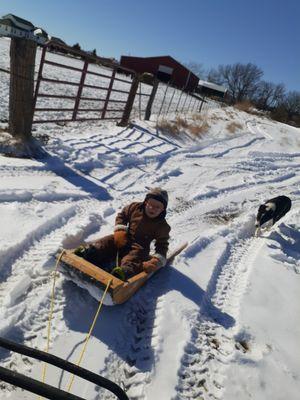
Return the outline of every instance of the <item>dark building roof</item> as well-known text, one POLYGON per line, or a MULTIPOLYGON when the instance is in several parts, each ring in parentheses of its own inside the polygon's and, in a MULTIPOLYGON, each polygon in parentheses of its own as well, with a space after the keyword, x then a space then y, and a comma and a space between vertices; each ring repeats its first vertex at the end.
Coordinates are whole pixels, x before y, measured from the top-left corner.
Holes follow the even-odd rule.
POLYGON ((181 89, 188 91, 194 91, 198 84, 199 79, 196 75, 183 65, 172 57, 167 55, 168 56, 141 57, 121 56, 120 64, 124 67, 129 68, 139 73, 149 72, 158 77, 158 79, 165 81, 169 81, 173 85, 181 89))
POLYGON ((7 26, 11 26, 15 27, 15 24, 9 19, 3 18, 1 19, 0 20, 0 24, 7 25, 7 26))
POLYGON ((64 45, 66 44, 63 40, 59 38, 54 36, 50 36, 50 41, 53 42, 64 45))
POLYGON ((227 88, 223 86, 215 84, 211 82, 207 82, 205 81, 199 80, 198 88, 197 88, 196 92, 203 95, 208 95, 220 97, 224 97, 227 91, 227 88))
POLYGON ((14 15, 15 14, 7 14, 2 17, 4 21, 5 20, 9 20, 13 22, 14 19, 16 22, 16 24, 14 24, 17 28, 21 28, 18 25, 18 23, 29 26, 28 27, 28 30, 30 30, 35 27, 34 26, 31 22, 14 15))

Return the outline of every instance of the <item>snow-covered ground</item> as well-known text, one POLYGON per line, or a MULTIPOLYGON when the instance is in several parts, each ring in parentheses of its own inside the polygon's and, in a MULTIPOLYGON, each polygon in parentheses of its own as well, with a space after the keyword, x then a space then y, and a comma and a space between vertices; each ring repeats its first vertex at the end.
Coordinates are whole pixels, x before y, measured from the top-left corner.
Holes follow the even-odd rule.
MULTIPOLYGON (((151 400, 215 399, 222 400, 298 399, 300 388, 300 304, 299 300, 300 280, 300 130, 230 108, 211 108, 204 114, 209 126, 200 139, 187 134, 165 136, 156 130, 154 122, 145 123, 137 120, 131 127, 121 128, 112 123, 37 126, 35 134, 49 134, 49 140, 44 146, 46 154, 41 160, 19 159, 0 155, 0 208, 1 212, 0 243, 0 335, 39 349, 45 349, 55 253, 62 247, 72 248, 80 243, 112 232, 115 214, 125 205, 134 200, 143 200, 148 186, 160 186, 168 190, 170 199, 167 218, 172 228, 171 249, 188 239, 189 245, 171 266, 154 275, 142 289, 125 304, 102 309, 81 365, 116 382, 126 389, 130 399, 151 400), (258 238, 253 237, 255 216, 258 204, 280 193, 291 197, 293 204, 291 211, 269 232, 258 238), (232 134, 228 128, 233 121, 240 127, 232 134)), ((50 352, 75 363, 97 308, 97 301, 84 290, 59 276, 56 286, 50 352)), ((0 364, 41 380, 42 365, 27 358, 0 350, 0 364)), ((97 400, 112 398, 108 394, 76 378, 71 391, 78 396, 97 400)), ((65 389, 71 377, 48 366, 46 382, 65 389)), ((1 398, 32 400, 32 394, 1 384, 1 398)))

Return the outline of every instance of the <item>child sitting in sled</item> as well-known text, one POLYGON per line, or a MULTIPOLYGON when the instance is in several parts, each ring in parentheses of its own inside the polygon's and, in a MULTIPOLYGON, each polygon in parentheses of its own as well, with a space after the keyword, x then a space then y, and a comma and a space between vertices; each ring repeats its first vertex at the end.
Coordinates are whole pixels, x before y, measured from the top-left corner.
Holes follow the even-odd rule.
POLYGON ((150 273, 165 265, 169 242, 169 237, 170 227, 165 219, 168 202, 168 193, 160 188, 154 188, 147 193, 143 202, 134 202, 123 208, 121 212, 117 214, 115 222, 114 234, 106 236, 98 240, 91 242, 85 246, 81 246, 75 250, 75 254, 84 258, 93 264, 102 268, 113 263, 114 267, 110 272, 120 279, 125 280, 143 271, 150 273), (153 240, 155 241, 155 253, 150 256, 150 245, 153 240))

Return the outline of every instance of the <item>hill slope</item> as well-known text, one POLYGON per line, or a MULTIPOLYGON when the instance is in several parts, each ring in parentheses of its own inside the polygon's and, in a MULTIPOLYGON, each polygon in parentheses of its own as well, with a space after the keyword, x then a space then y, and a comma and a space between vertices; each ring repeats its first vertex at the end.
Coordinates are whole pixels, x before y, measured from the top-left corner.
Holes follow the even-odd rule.
MULTIPOLYGON (((171 248, 188 239, 190 245, 175 261, 173 265, 153 277, 143 289, 124 305, 104 308, 100 315, 82 365, 115 381, 125 387, 131 399, 274 399, 296 399, 299 392, 299 322, 300 308, 298 298, 300 284, 299 235, 300 217, 299 209, 300 130, 230 109, 217 109, 208 110, 207 119, 211 127, 201 138, 193 139, 183 134, 183 139, 158 134, 153 123, 137 125, 122 129, 108 123, 99 128, 80 124, 64 127, 46 126, 49 142, 45 145, 46 157, 40 160, 17 159, 0 156, 0 205, 2 220, 0 231, 0 273, 1 335, 34 347, 44 349, 51 288, 50 272, 55 262, 53 256, 61 246, 72 248, 83 241, 99 237, 112 231, 115 213, 134 199, 143 200, 147 186, 161 186, 168 190, 170 198, 168 220, 172 228, 171 248), (254 238, 254 218, 259 203, 277 194, 289 195, 293 202, 292 210, 265 238, 254 238), (227 128, 233 120, 242 127, 232 134, 227 128)), ((85 291, 59 277, 56 289, 54 315, 51 336, 51 352, 72 361, 76 361, 98 303, 85 291)), ((1 364, 41 379, 41 366, 26 358, 0 351, 1 364)), ((96 399, 110 397, 76 378, 72 391, 78 395, 96 399)), ((46 381, 65 388, 69 378, 49 367, 46 381)), ((20 398, 20 392, 4 385, 3 394, 10 399, 20 398)), ((31 395, 23 392, 22 398, 30 399, 31 395)))

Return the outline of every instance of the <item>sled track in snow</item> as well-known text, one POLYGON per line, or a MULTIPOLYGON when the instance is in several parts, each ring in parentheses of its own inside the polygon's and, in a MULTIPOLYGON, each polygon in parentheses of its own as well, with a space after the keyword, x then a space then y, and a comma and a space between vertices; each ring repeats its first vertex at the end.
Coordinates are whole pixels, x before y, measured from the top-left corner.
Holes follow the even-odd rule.
MULTIPOLYGON (((158 276, 154 276, 147 283, 124 307, 123 311, 125 315, 121 329, 122 333, 119 337, 122 338, 118 344, 118 357, 113 350, 106 360, 106 368, 100 373, 121 386, 127 393, 130 400, 141 400, 145 399, 145 391, 146 385, 150 382, 153 369, 159 357, 160 342, 158 321, 160 315, 164 308, 164 299, 161 295, 167 282, 159 280, 160 284, 158 285, 158 276)), ((99 396, 94 400, 108 400, 116 398, 105 391, 100 390, 99 396)))
MULTIPOLYGON (((10 274, 3 279, 0 285, 0 295, 1 313, 4 322, 1 326, 1 333, 17 341, 33 347, 38 347, 40 340, 38 335, 42 335, 45 340, 46 327, 48 320, 49 306, 52 277, 50 273, 55 264, 54 256, 64 243, 80 241, 84 236, 88 236, 91 232, 99 228, 101 218, 95 215, 95 208, 100 203, 92 199, 79 202, 63 213, 63 217, 53 219, 52 223, 48 223, 48 229, 43 229, 35 233, 29 243, 9 258, 6 268, 10 269, 10 274), (22 302, 26 296, 26 303, 22 302)), ((51 337, 52 342, 63 329, 63 311, 65 300, 60 280, 57 280, 51 337)), ((20 371, 20 355, 14 354, 6 359, 1 353, 2 363, 10 368, 15 367, 20 371)), ((21 357, 22 359, 27 360, 26 364, 31 365, 31 360, 21 357)))
POLYGON ((193 200, 204 202, 210 199, 218 200, 223 197, 227 197, 234 194, 238 192, 252 190, 258 187, 263 188, 268 185, 280 185, 284 183, 286 184, 291 180, 290 186, 299 186, 299 180, 295 171, 283 174, 279 173, 270 179, 266 180, 262 179, 258 181, 254 181, 246 184, 240 184, 233 186, 228 186, 221 189, 211 191, 207 193, 202 194, 195 196, 193 200))
POLYGON ((199 314, 191 321, 192 327, 191 340, 186 344, 178 375, 177 394, 172 400, 207 399, 221 399, 223 388, 224 371, 234 348, 233 336, 238 322, 240 300, 246 288, 253 261, 263 242, 244 233, 242 238, 234 240, 227 245, 216 266, 207 287, 206 294, 202 302, 199 314), (218 321, 219 317, 214 313, 213 307, 228 315, 218 321), (235 320, 234 326, 225 328, 229 316, 235 320))

